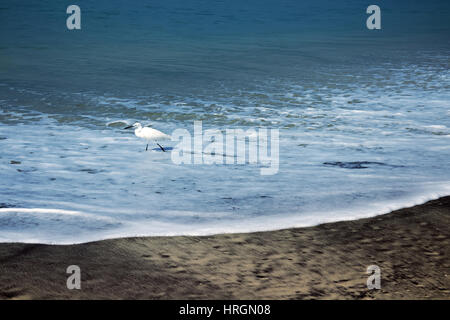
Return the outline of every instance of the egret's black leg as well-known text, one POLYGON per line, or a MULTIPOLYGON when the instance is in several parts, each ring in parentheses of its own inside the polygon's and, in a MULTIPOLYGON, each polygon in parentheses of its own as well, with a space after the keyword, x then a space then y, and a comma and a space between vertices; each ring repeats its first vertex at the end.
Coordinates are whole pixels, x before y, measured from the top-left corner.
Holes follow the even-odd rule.
POLYGON ((164 148, 158 143, 157 144, 163 152, 166 152, 164 148))
POLYGON ((148 145, 147 143, 146 150, 147 152, 148 149, 148 145))

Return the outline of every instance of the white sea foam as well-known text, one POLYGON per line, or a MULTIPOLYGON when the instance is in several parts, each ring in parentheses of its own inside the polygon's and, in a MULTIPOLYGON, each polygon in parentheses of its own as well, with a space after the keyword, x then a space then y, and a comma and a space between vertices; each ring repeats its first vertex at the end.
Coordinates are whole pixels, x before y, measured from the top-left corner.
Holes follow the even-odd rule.
MULTIPOLYGON (((344 209, 337 209, 331 216, 329 212, 313 212, 303 215, 293 213, 281 215, 272 215, 230 220, 225 220, 220 223, 206 221, 193 224, 155 220, 150 223, 124 221, 113 228, 102 228, 100 225, 96 232, 85 233, 78 233, 75 238, 73 232, 74 226, 68 221, 62 221, 61 228, 68 233, 63 235, 54 233, 54 225, 43 225, 39 234, 27 230, 17 231, 7 231, 0 236, 0 242, 13 242, 59 244, 75 244, 107 239, 137 236, 141 237, 150 236, 175 236, 180 235, 201 236, 225 233, 237 233, 266 231, 297 227, 308 227, 324 223, 339 221, 344 221, 370 217, 390 212, 395 210, 420 204, 450 194, 450 185, 441 185, 441 192, 430 192, 409 200, 400 201, 394 200, 382 203, 370 204, 352 210, 344 209)), ((96 217, 76 211, 36 208, 29 209, 23 208, 12 208, 5 210, 1 208, 0 213, 5 212, 59 214, 100 219, 102 217, 96 217)), ((203 212, 202 217, 208 216, 218 218, 228 217, 228 213, 212 212, 207 213, 203 212)), ((195 216, 199 212, 177 212, 174 216, 195 216)), ((80 230, 84 224, 88 223, 92 225, 92 221, 87 221, 79 219, 80 230)), ((108 218, 104 219, 113 220, 108 218)))
MULTIPOLYGON (((355 84, 351 82, 338 89, 320 85, 312 89, 279 80, 263 85, 260 90, 221 92, 206 96, 135 97, 131 99, 88 95, 81 95, 83 112, 75 113, 51 108, 41 109, 24 105, 11 110, 9 99, 0 101, 0 176, 0 242, 76 243, 118 237, 192 234, 202 235, 226 232, 246 232, 315 225, 319 223, 368 217, 450 194, 449 130, 448 105, 450 98, 444 78, 435 76, 443 71, 399 66, 389 77, 377 77, 355 84), (123 126, 137 120, 151 122, 156 128, 168 133, 180 127, 192 131, 193 120, 203 120, 204 129, 275 127, 280 129, 280 171, 272 177, 260 177, 258 167, 253 165, 174 165, 169 154, 153 150, 145 151, 145 143, 135 138, 133 133, 122 130, 123 126), (385 87, 372 83, 386 80, 385 87)), ((20 96, 34 92, 20 92, 20 96)))

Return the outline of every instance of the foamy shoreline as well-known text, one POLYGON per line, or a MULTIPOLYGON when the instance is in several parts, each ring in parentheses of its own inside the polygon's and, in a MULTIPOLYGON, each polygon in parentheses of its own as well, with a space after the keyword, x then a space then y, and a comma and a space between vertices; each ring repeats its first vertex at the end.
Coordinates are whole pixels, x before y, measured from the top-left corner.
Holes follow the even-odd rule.
MULTIPOLYGON (((440 193, 435 192, 430 195, 424 195, 408 202, 388 203, 382 206, 373 208, 369 207, 357 209, 352 209, 353 213, 349 213, 342 209, 335 211, 331 217, 328 212, 320 212, 307 215, 294 216, 294 215, 276 217, 266 216, 245 220, 244 219, 230 223, 224 226, 210 225, 198 225, 194 224, 190 226, 182 225, 183 230, 176 230, 169 232, 165 231, 161 232, 157 228, 167 230, 175 226, 169 223, 165 224, 155 221, 150 232, 147 225, 142 225, 138 222, 130 223, 128 227, 123 228, 119 231, 115 230, 109 231, 103 233, 100 231, 92 236, 84 236, 83 239, 72 241, 74 240, 41 239, 31 236, 25 239, 6 239, 7 232, 3 232, 3 236, 0 234, 0 243, 25 243, 36 244, 67 245, 88 243, 98 241, 109 240, 133 237, 153 237, 198 236, 210 236, 224 234, 267 232, 286 229, 312 227, 327 223, 342 222, 374 217, 402 209, 423 204, 429 201, 435 200, 450 194, 447 187, 444 192, 440 193)), ((12 208, 0 208, 0 213, 46 213, 66 215, 76 217, 82 217, 105 221, 105 223, 114 223, 114 219, 109 216, 100 216, 78 210, 55 209, 39 208, 12 208)), ((18 233, 12 232, 13 236, 18 237, 18 233)))
POLYGON ((448 270, 450 263, 450 197, 446 196, 424 204, 365 219, 323 224, 307 228, 293 228, 275 231, 207 236, 138 237, 107 240, 75 245, 52 245, 9 243, 0 244, 0 255, 2 271, 0 275, 0 297, 6 299, 213 299, 439 299, 449 299, 450 293, 448 270), (66 286, 66 267, 77 264, 81 270, 82 290, 68 290, 66 286), (382 277, 380 290, 368 290, 366 286, 367 277, 366 270, 369 265, 379 265, 382 277))

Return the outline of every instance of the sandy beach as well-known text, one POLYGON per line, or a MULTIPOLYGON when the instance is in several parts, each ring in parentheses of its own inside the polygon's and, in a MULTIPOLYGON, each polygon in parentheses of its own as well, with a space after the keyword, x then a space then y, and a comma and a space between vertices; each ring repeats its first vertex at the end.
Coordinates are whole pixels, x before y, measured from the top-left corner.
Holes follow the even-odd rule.
POLYGON ((444 197, 413 207, 399 210, 372 218, 324 224, 313 227, 243 234, 227 234, 199 237, 182 236, 115 239, 76 245, 0 244, 0 298, 5 299, 229 299, 450 299, 450 197, 444 197), (68 290, 66 286, 66 268, 70 265, 78 265, 81 269, 81 290, 68 290), (368 290, 366 268, 375 264, 381 268, 381 290, 368 290))

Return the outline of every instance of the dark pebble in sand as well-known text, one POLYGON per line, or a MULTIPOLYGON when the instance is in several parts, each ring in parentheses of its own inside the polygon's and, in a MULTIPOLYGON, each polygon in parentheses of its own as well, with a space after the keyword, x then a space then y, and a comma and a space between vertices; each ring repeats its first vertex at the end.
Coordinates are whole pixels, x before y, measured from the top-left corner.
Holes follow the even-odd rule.
POLYGON ((10 164, 21 164, 21 162, 20 161, 16 161, 12 160, 11 159, 10 164))

